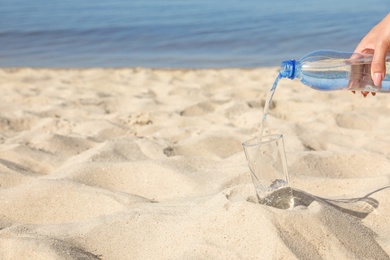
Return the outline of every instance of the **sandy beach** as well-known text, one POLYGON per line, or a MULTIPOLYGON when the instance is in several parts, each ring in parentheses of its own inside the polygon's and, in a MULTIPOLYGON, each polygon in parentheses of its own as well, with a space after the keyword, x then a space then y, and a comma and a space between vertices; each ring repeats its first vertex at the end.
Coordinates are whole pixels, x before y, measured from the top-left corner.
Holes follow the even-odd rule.
POLYGON ((278 72, 278 67, 253 69, 158 70, 141 68, 127 69, 0 69, 0 259, 389 259, 390 251, 390 94, 363 97, 346 91, 324 92, 313 90, 295 81, 281 79, 269 114, 267 133, 283 133, 291 187, 303 203, 288 211, 257 204, 254 189, 241 143, 257 135, 266 96, 278 72))

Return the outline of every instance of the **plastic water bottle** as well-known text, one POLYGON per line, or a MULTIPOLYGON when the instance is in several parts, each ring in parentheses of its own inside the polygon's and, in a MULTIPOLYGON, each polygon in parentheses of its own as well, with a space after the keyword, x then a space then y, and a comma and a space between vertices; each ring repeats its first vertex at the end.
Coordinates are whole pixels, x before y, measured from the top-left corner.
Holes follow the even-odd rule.
MULTIPOLYGON (((326 91, 333 90, 340 90, 344 89, 352 91, 361 91, 365 95, 369 92, 390 92, 390 74, 387 72, 382 82, 381 86, 375 86, 371 77, 371 65, 373 54, 364 54, 341 52, 326 50, 320 50, 308 54, 298 61, 294 60, 283 61, 280 70, 280 77, 285 77, 291 79, 297 78, 304 84, 314 89, 326 91)), ((390 52, 386 58, 386 66, 388 71, 390 71, 390 52)))

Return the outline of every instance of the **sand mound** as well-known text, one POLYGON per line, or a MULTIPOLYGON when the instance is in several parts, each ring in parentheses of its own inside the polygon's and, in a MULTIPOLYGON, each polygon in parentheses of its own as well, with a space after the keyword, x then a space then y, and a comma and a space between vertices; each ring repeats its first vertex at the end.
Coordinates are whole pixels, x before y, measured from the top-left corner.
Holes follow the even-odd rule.
POLYGON ((2 88, 0 126, 0 259, 390 259, 390 230, 388 217, 390 213, 390 178, 389 96, 382 94, 365 98, 346 92, 320 92, 312 90, 294 81, 282 80, 277 90, 268 118, 267 133, 283 133, 291 181, 297 206, 289 211, 258 205, 241 143, 257 135, 265 97, 276 76, 277 68, 206 70, 98 69, 78 70, 25 69, 0 69, 0 84, 2 88))

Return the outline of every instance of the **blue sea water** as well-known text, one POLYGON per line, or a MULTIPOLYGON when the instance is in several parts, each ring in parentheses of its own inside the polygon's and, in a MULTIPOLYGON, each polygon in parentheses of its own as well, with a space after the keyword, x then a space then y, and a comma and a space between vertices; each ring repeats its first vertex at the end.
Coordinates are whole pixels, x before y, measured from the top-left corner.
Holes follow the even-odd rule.
POLYGON ((283 59, 298 58, 311 51, 321 49, 331 49, 343 51, 352 51, 364 35, 390 11, 390 2, 386 0, 322 0, 316 1, 302 0, 180 0, 35 0, 0 0, 0 67, 134 67, 187 68, 257 67, 278 65, 283 59))

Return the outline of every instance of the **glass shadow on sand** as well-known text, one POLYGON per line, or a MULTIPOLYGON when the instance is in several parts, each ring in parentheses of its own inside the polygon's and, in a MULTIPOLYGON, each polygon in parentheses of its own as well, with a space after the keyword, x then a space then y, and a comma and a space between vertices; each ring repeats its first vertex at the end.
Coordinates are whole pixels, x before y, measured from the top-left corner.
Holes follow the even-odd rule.
POLYGON ((379 202, 375 199, 369 196, 386 189, 390 188, 390 186, 385 186, 369 193, 363 197, 340 199, 331 199, 319 197, 297 189, 292 189, 293 194, 294 198, 294 207, 300 206, 304 206, 308 207, 311 203, 315 201, 321 204, 326 204, 324 205, 330 206, 339 211, 357 218, 362 219, 374 211, 379 206, 379 202))

